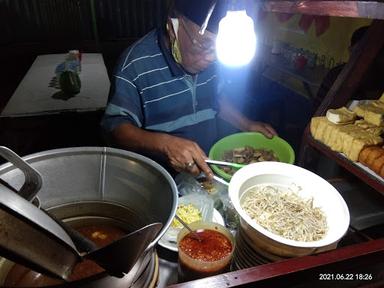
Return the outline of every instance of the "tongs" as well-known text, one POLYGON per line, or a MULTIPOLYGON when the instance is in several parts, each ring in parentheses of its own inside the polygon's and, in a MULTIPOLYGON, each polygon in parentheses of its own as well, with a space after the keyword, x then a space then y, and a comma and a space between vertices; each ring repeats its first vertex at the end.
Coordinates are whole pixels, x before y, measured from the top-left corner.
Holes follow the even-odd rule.
POLYGON ((210 164, 222 166, 228 166, 239 169, 244 167, 247 164, 242 164, 229 162, 214 160, 210 159, 206 159, 205 162, 208 164, 210 164))
MULTIPOLYGON (((242 168, 247 165, 246 164, 242 164, 229 162, 216 160, 209 159, 205 159, 205 162, 208 164, 212 165, 227 166, 232 167, 238 169, 242 168)), ((221 178, 214 174, 213 179, 227 186, 230 184, 225 180, 221 178)))

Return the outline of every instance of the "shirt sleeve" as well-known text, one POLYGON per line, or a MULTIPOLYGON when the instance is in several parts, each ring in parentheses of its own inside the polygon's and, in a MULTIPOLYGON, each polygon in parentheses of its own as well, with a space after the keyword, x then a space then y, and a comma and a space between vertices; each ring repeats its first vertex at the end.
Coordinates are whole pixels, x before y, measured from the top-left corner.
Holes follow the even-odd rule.
POLYGON ((136 86, 135 79, 137 75, 134 65, 125 65, 126 61, 125 59, 118 67, 113 75, 112 80, 109 101, 102 119, 101 124, 102 127, 105 131, 110 132, 118 126, 124 123, 129 123, 139 127, 143 127, 143 114, 141 102, 141 96, 138 87, 136 86))

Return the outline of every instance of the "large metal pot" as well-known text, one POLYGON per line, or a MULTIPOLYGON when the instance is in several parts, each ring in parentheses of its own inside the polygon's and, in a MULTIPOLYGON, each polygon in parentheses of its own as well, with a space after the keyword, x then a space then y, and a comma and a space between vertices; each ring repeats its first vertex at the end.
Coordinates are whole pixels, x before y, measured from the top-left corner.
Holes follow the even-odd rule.
MULTIPOLYGON (((73 285, 77 287, 141 287, 146 281, 142 278, 146 271, 151 270, 155 258, 154 247, 168 228, 175 214, 177 205, 177 186, 165 169, 155 162, 139 154, 118 149, 98 147, 81 147, 45 151, 27 156, 23 158, 43 176, 42 186, 37 196, 41 206, 72 225, 77 226, 89 223, 113 223, 131 231, 153 222, 163 222, 163 227, 156 239, 149 245, 145 252, 132 269, 124 278, 116 278, 102 273, 73 285)), ((24 173, 9 162, 0 167, 0 178, 17 189, 21 188, 25 181, 24 173)), ((3 259, 0 263, 0 286, 2 284, 11 264, 3 259)))

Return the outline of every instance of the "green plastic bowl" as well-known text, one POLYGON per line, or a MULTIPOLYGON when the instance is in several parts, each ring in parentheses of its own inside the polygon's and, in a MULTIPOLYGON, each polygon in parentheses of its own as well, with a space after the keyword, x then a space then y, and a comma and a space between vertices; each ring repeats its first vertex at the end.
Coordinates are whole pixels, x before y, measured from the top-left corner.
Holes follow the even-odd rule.
MULTIPOLYGON (((258 149, 262 148, 272 150, 275 152, 281 162, 289 163, 290 164, 294 164, 295 159, 295 155, 294 151, 288 142, 277 136, 275 136, 271 139, 267 138, 263 134, 256 132, 241 132, 243 133, 238 133, 227 136, 221 139, 212 146, 209 152, 209 158, 215 160, 223 160, 223 156, 224 152, 230 150, 243 147, 248 146, 258 149)), ((211 165, 214 172, 225 180, 230 181, 232 175, 228 174, 217 165, 211 165)))

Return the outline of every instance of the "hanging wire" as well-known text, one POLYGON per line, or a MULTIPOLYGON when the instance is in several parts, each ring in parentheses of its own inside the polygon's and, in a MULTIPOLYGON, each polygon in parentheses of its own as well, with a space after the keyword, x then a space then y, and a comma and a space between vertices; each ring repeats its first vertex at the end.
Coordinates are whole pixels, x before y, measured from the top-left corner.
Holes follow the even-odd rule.
POLYGON ((199 30, 199 34, 202 35, 204 34, 213 11, 216 5, 217 1, 214 1, 212 5, 208 11, 207 15, 202 25, 199 30))

